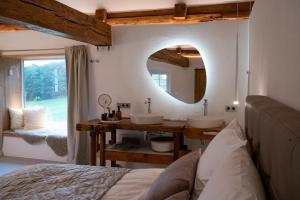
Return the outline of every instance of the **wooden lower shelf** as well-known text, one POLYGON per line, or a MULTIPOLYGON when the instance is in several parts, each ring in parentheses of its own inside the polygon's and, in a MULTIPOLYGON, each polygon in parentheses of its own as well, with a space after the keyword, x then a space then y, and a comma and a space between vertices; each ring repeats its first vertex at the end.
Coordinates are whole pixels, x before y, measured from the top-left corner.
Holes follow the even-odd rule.
MULTIPOLYGON (((108 147, 105 151, 105 159, 108 160, 124 161, 129 162, 138 162, 156 164, 171 164, 174 160, 173 152, 167 153, 161 153, 155 152, 148 148, 139 148, 127 150, 123 150, 115 149, 108 147)), ((189 152, 191 151, 187 150, 180 150, 180 156, 184 155, 189 152)), ((97 156, 100 156, 100 153, 98 151, 97 156)))
POLYGON ((105 155, 107 160, 127 161, 128 162, 139 162, 155 164, 169 164, 173 162, 173 160, 174 160, 172 155, 167 155, 151 154, 136 152, 131 152, 113 151, 106 151, 105 155))

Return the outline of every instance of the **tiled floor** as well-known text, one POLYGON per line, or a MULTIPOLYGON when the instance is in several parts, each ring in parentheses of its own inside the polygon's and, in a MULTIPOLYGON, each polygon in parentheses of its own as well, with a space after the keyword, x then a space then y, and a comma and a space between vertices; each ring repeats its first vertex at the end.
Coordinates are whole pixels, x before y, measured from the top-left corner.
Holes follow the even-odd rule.
POLYGON ((41 160, 29 159, 25 158, 7 157, 0 157, 0 176, 4 175, 5 174, 13 171, 22 167, 26 165, 30 165, 40 163, 53 163, 55 162, 41 160))

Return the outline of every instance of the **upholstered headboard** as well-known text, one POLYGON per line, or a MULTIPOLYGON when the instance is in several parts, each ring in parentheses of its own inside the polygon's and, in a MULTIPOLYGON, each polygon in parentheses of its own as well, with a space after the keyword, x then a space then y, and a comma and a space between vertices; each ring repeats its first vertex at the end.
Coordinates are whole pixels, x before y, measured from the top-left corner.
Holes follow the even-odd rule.
POLYGON ((300 200, 300 112, 299 112, 265 96, 248 96, 246 102, 245 128, 254 161, 261 175, 266 191, 268 199, 275 200, 300 200))

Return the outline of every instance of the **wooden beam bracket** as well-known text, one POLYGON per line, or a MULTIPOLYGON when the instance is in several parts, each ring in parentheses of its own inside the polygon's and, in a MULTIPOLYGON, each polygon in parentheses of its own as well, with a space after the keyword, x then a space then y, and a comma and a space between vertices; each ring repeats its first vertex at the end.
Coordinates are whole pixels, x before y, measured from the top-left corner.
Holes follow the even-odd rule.
POLYGON ((95 16, 96 20, 100 21, 104 23, 108 22, 107 21, 107 10, 105 9, 97 9, 95 13, 95 16))
POLYGON ((175 8, 174 19, 177 20, 185 20, 187 15, 187 8, 186 4, 182 3, 177 3, 179 4, 175 4, 175 8))

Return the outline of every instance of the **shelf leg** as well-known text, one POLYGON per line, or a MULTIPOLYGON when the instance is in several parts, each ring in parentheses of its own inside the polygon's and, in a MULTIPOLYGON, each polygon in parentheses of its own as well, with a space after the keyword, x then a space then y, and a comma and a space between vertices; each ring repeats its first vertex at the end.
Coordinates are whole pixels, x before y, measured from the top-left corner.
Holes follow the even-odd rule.
POLYGON ((94 131, 90 131, 91 144, 90 149, 91 147, 90 158, 90 164, 94 166, 96 165, 96 156, 97 140, 97 133, 94 131))
MULTIPOLYGON (((114 126, 111 132, 111 144, 116 144, 116 129, 114 126)), ((111 160, 111 167, 116 167, 116 160, 111 160)))
POLYGON ((178 159, 179 157, 180 149, 181 139, 180 139, 181 137, 179 133, 173 133, 174 139, 174 161, 178 159))
POLYGON ((100 166, 104 166, 106 165, 105 160, 105 150, 106 138, 105 136, 106 132, 102 130, 100 132, 100 166))
POLYGON ((97 140, 96 147, 96 151, 97 153, 100 149, 99 136, 100 135, 96 134, 96 142, 97 140))

